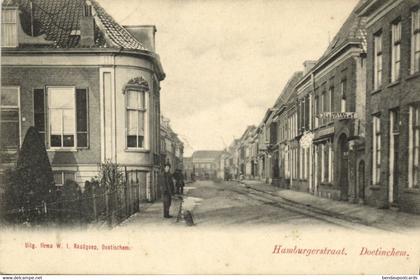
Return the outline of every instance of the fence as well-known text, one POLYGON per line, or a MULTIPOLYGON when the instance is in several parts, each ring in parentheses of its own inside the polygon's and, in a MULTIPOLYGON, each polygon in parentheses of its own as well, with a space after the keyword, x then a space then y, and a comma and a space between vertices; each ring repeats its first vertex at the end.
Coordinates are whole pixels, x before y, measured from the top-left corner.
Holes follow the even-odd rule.
POLYGON ((133 214, 139 211, 140 203, 147 200, 147 172, 133 171, 127 172, 126 169, 124 173, 125 177, 124 183, 111 189, 106 188, 96 181, 86 182, 83 191, 74 181, 68 181, 46 200, 36 203, 28 203, 23 207, 6 210, 6 219, 14 222, 21 223, 50 224, 63 225, 86 224, 96 222, 106 222, 110 227, 119 223, 133 214))

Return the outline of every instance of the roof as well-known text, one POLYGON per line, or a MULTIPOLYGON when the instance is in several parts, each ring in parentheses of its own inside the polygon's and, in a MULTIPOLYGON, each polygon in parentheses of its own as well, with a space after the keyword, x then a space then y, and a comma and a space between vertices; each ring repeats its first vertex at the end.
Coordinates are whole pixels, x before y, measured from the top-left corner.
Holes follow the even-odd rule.
POLYGON ((328 56, 337 49, 346 43, 356 41, 361 41, 362 47, 366 52, 367 44, 366 19, 367 18, 358 16, 357 11, 361 6, 365 4, 369 0, 360 0, 332 40, 324 53, 321 57, 319 61, 328 56))
POLYGON ((80 47, 80 20, 83 15, 84 6, 90 4, 92 8, 92 14, 95 21, 95 45, 92 47, 109 48, 121 48, 129 50, 146 50, 146 48, 132 35, 123 27, 114 20, 99 4, 96 0, 6 0, 1 4, 4 6, 9 6, 13 5, 18 6, 21 12, 20 17, 22 28, 28 35, 32 35, 31 12, 31 1, 32 3, 34 36, 45 34, 46 40, 54 42, 53 48, 75 48, 80 47))
POLYGON ((293 73, 292 77, 288 80, 282 91, 276 101, 273 107, 277 108, 281 105, 286 103, 293 92, 296 84, 299 82, 303 75, 303 72, 300 71, 298 72, 293 73))
POLYGON ((214 158, 214 159, 218 157, 222 152, 223 151, 207 150, 200 150, 198 151, 194 151, 192 155, 192 158, 196 158, 194 159, 201 158, 214 158))

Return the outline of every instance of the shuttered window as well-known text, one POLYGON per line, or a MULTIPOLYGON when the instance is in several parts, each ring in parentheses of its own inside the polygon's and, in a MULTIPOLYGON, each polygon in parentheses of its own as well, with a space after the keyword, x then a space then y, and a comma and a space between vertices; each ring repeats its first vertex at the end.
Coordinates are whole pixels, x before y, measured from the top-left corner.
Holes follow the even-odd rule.
POLYGON ((45 134, 46 136, 46 121, 45 106, 46 108, 45 101, 45 96, 44 89, 34 89, 34 125, 40 134, 45 144, 46 139, 45 134))
POLYGON ((56 148, 69 148, 73 147, 82 148, 87 148, 89 145, 88 120, 88 93, 87 89, 76 89, 68 87, 49 87, 47 92, 43 89, 34 89, 34 123, 35 127, 41 135, 46 143, 46 146, 56 148), (49 101, 47 105, 47 100, 49 101))

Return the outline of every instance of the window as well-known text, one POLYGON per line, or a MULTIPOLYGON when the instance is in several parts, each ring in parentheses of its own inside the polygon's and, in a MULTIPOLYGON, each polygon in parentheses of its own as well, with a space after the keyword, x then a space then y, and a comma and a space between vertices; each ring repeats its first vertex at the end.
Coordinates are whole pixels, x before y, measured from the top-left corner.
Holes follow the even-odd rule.
POLYGON ((317 96, 315 96, 315 104, 314 109, 315 123, 315 127, 316 129, 319 125, 319 116, 318 118, 319 110, 319 97, 317 96))
POLYGON ((68 87, 47 87, 47 99, 44 93, 44 89, 34 89, 33 95, 34 105, 34 117, 35 127, 44 139, 48 129, 48 133, 49 146, 54 149, 65 148, 87 148, 89 143, 88 132, 88 93, 87 89, 68 87), (44 104, 46 99, 48 100, 48 105, 44 104))
POLYGON ((68 181, 75 181, 75 172, 71 171, 54 171, 53 173, 54 181, 56 186, 62 186, 68 181))
POLYGON ((409 181, 408 188, 420 188, 420 105, 415 106, 411 106, 409 113, 409 173, 409 181))
POLYGON ((346 80, 342 80, 340 84, 340 90, 341 100, 340 111, 342 112, 346 112, 346 96, 347 82, 346 80))
MULTIPOLYGON (((325 112, 326 106, 326 95, 324 90, 321 95, 320 108, 320 112, 325 112)), ((322 126, 325 122, 325 118, 321 118, 321 124, 322 126)))
POLYGON ((308 130, 310 129, 310 97, 308 94, 305 99, 306 100, 305 103, 305 129, 308 130))
POLYGON ((333 145, 334 144, 330 143, 329 148, 329 159, 328 157, 329 165, 329 173, 328 181, 331 182, 333 181, 333 166, 334 154, 333 145))
POLYGON ((372 183, 374 184, 378 184, 380 183, 381 161, 381 138, 380 117, 378 116, 373 116, 372 138, 373 140, 372 146, 373 150, 372 157, 372 183))
POLYGON ((392 28, 391 32, 392 34, 391 38, 392 42, 391 49, 391 82, 393 82, 397 81, 400 77, 400 61, 401 33, 401 22, 399 21, 393 24, 392 23, 392 28))
POLYGON ((419 71, 420 69, 420 12, 418 8, 416 10, 412 12, 412 22, 411 43, 411 72, 412 74, 419 71))
POLYGON ((17 11, 15 8, 9 9, 3 7, 2 10, 2 28, 1 32, 2 36, 1 41, 1 46, 4 47, 17 47, 18 43, 17 30, 17 11))
POLYGON ((306 162, 305 177, 307 180, 309 177, 310 161, 310 148, 307 148, 306 151, 306 162))
POLYGON ((329 110, 332 112, 334 112, 334 87, 330 87, 329 90, 329 110))
POLYGON ((299 170, 300 178, 300 179, 304 179, 304 171, 305 165, 304 163, 305 159, 305 155, 304 151, 306 151, 302 148, 300 148, 300 154, 299 152, 300 158, 299 162, 300 168, 300 172, 299 170))
POLYGON ((323 177, 323 181, 325 182, 329 182, 330 176, 330 166, 329 164, 331 159, 330 156, 330 145, 324 144, 323 147, 323 154, 324 152, 323 158, 323 162, 324 166, 323 170, 324 172, 323 177))
POLYGON ((19 87, 2 87, 0 94, 0 126, 2 131, 0 139, 0 148, 5 149, 17 150, 20 146, 20 105, 19 87))
POLYGON ((325 145, 323 144, 320 145, 321 159, 321 182, 325 182, 325 145))
POLYGON ((146 111, 145 96, 145 92, 141 91, 128 90, 126 94, 126 100, 127 122, 127 148, 145 148, 145 142, 144 144, 145 136, 145 119, 146 111))
POLYGON ((374 37, 374 88, 375 90, 379 88, 382 84, 382 35, 381 33, 377 33, 374 37))
POLYGON ((75 147, 76 130, 75 89, 72 87, 50 87, 48 90, 48 108, 50 135, 50 147, 75 147))

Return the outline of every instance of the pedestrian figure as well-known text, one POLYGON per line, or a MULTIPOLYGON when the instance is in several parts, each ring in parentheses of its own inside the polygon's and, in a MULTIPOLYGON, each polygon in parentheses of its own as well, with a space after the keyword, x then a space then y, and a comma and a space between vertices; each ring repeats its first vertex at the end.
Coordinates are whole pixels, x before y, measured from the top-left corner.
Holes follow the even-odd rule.
POLYGON ((176 194, 183 194, 183 189, 185 184, 184 182, 184 178, 183 174, 181 170, 177 169, 174 174, 175 184, 176 190, 176 194))
POLYGON ((166 163, 164 167, 164 171, 162 175, 161 176, 161 180, 160 184, 162 195, 163 204, 164 218, 169 218, 173 217, 168 213, 170 213, 170 209, 172 198, 172 197, 174 190, 173 178, 170 172, 170 164, 166 163))

